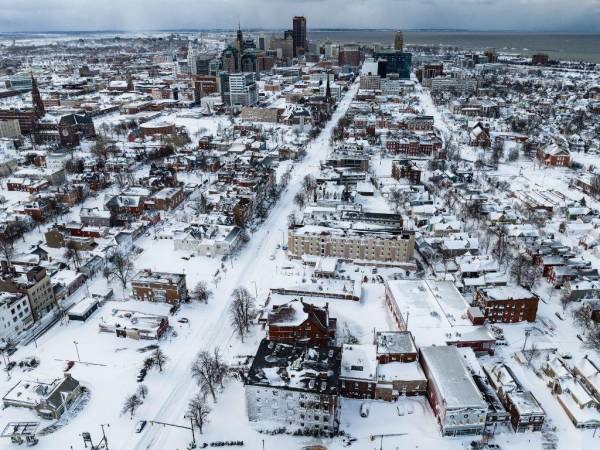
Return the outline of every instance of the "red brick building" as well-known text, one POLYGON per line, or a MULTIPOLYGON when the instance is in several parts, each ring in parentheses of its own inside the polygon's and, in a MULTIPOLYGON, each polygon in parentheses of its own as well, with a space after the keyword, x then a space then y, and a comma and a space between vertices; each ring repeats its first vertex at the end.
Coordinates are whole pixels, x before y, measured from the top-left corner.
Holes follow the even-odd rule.
POLYGON ((303 344, 322 347, 329 346, 335 339, 337 319, 329 317, 328 307, 326 306, 321 308, 304 302, 300 300, 293 300, 285 304, 273 307, 267 318, 268 333, 268 339, 274 341, 295 344, 303 344))
POLYGON ((188 299, 188 294, 185 274, 170 273, 162 272, 153 272, 150 270, 144 270, 137 273, 131 282, 132 286, 133 295, 136 300, 156 302, 164 302, 172 304, 177 304, 188 299))
POLYGON ((185 199, 185 195, 184 191, 180 188, 164 188, 152 196, 147 202, 152 202, 152 209, 163 210, 170 210, 174 209, 185 199))
POLYGON ((554 166, 569 167, 571 163, 571 155, 569 150, 552 143, 544 147, 539 147, 537 151, 537 158, 545 164, 549 166, 554 166))
POLYGON ((539 299, 537 296, 528 290, 518 286, 511 286, 509 287, 499 287, 483 289, 479 289, 476 294, 475 301, 489 322, 514 323, 523 321, 534 322, 536 317, 539 299))

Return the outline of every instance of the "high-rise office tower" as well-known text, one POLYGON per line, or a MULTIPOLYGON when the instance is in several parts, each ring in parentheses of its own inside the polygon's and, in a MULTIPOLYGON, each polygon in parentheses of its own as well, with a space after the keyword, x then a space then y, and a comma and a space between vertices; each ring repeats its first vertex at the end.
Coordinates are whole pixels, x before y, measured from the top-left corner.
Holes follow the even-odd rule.
POLYGON ((303 52, 307 50, 306 27, 306 18, 302 16, 295 16, 293 19, 293 55, 294 57, 298 56, 298 52, 299 48, 303 52))
POLYGON ((403 32, 398 30, 395 34, 394 47, 395 50, 399 51, 403 51, 404 49, 404 45, 403 32))

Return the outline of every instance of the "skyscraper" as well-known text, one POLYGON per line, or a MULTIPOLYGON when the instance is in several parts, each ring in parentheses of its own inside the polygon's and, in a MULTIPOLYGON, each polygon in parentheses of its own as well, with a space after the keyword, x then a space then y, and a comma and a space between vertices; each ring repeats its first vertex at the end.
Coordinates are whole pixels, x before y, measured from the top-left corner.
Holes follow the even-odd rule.
POLYGON ((395 50, 399 51, 403 51, 404 49, 404 45, 403 32, 398 30, 395 34, 394 47, 395 50))
POLYGON ((306 27, 306 18, 302 16, 295 16, 293 19, 293 56, 297 58, 299 48, 303 52, 307 50, 306 27))

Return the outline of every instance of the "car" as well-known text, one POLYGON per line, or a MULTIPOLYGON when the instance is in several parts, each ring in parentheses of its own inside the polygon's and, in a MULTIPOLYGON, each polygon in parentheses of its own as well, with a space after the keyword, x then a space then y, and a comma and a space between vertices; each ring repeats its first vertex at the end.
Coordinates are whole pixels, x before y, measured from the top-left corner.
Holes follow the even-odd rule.
POLYGON ((572 359, 573 357, 573 355, 569 352, 567 352, 560 355, 563 359, 572 359))
POLYGON ((287 251, 288 250, 288 246, 287 245, 283 245, 282 248, 283 251, 287 251))
POLYGON ((363 402, 360 406, 360 413, 361 417, 365 418, 369 416, 369 408, 367 404, 368 403, 363 402))
POLYGON ((177 320, 179 321, 177 322, 182 323, 189 323, 189 319, 185 317, 183 317, 177 320))
POLYGON ((64 370, 64 372, 67 372, 74 366, 75 362, 73 361, 68 361, 64 370))
POLYGON ((377 268, 373 268, 372 270, 372 274, 377 274, 378 271, 377 268))
POLYGON ((273 254, 271 255, 270 255, 269 259, 271 260, 275 260, 275 255, 273 254))
POLYGON ((136 433, 140 433, 144 428, 146 426, 147 422, 146 420, 139 420, 136 425, 135 429, 136 433))

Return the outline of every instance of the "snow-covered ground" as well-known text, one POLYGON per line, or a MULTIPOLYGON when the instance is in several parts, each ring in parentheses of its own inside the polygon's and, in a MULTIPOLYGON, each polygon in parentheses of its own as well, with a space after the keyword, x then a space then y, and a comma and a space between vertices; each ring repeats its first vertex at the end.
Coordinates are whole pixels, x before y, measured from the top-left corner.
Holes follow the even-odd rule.
MULTIPOLYGON (((183 417, 189 400, 198 389, 191 377, 190 369, 198 351, 220 347, 229 356, 253 353, 263 334, 259 331, 242 345, 234 336, 229 321, 228 306, 233 289, 241 285, 264 298, 276 278, 276 268, 270 257, 282 240, 281 231, 287 230, 287 217, 294 210, 293 196, 300 189, 303 177, 308 173, 317 174, 319 162, 328 151, 329 139, 334 125, 345 112, 358 87, 354 85, 340 104, 330 123, 316 140, 309 145, 306 157, 295 166, 290 183, 267 218, 238 256, 232 259, 225 271, 221 270, 221 281, 215 286, 213 276, 221 261, 204 257, 195 257, 187 261, 181 258, 187 253, 174 251, 170 240, 154 240, 152 236, 145 236, 136 244, 144 250, 135 261, 136 267, 185 272, 190 289, 199 280, 206 280, 215 294, 208 304, 183 305, 175 317, 169 318, 177 334, 160 343, 169 358, 165 372, 150 371, 145 383, 151 392, 132 420, 119 414, 124 398, 136 391, 136 376, 146 354, 136 351, 149 343, 126 339, 121 340, 110 334, 98 334, 98 322, 116 305, 128 309, 146 311, 151 305, 133 301, 107 303, 85 323, 72 323, 56 326, 35 343, 20 349, 12 358, 17 361, 33 354, 41 355, 41 365, 24 377, 58 377, 68 360, 76 359, 74 340, 77 341, 82 361, 100 365, 89 365, 77 362, 72 370, 72 375, 91 391, 91 397, 83 412, 72 418, 64 427, 52 434, 42 438, 41 445, 46 449, 80 448, 81 444, 80 432, 89 431, 98 441, 100 434, 100 424, 111 424, 106 430, 111 449, 145 449, 184 448, 190 440, 190 432, 183 429, 149 425, 140 435, 134 429, 137 418, 184 425, 188 421, 183 417), (179 317, 189 318, 189 324, 177 323, 179 317)), ((238 438, 249 442, 251 448, 257 448, 263 439, 284 442, 292 438, 285 436, 272 438, 258 433, 247 422, 243 389, 237 381, 230 381, 213 413, 204 438, 208 440, 234 439, 232 429, 237 430, 238 438), (222 404, 229 409, 231 413, 218 413, 222 404), (238 426, 231 428, 233 414, 238 426)), ((37 420, 32 412, 11 407, 2 413, 7 420, 37 420)), ((12 380, 0 381, 0 391, 6 391, 21 375, 18 369, 12 372, 12 380)), ((105 281, 98 277, 95 281, 100 288, 105 281)), ((89 288, 92 293, 97 284, 90 284, 89 288)))

